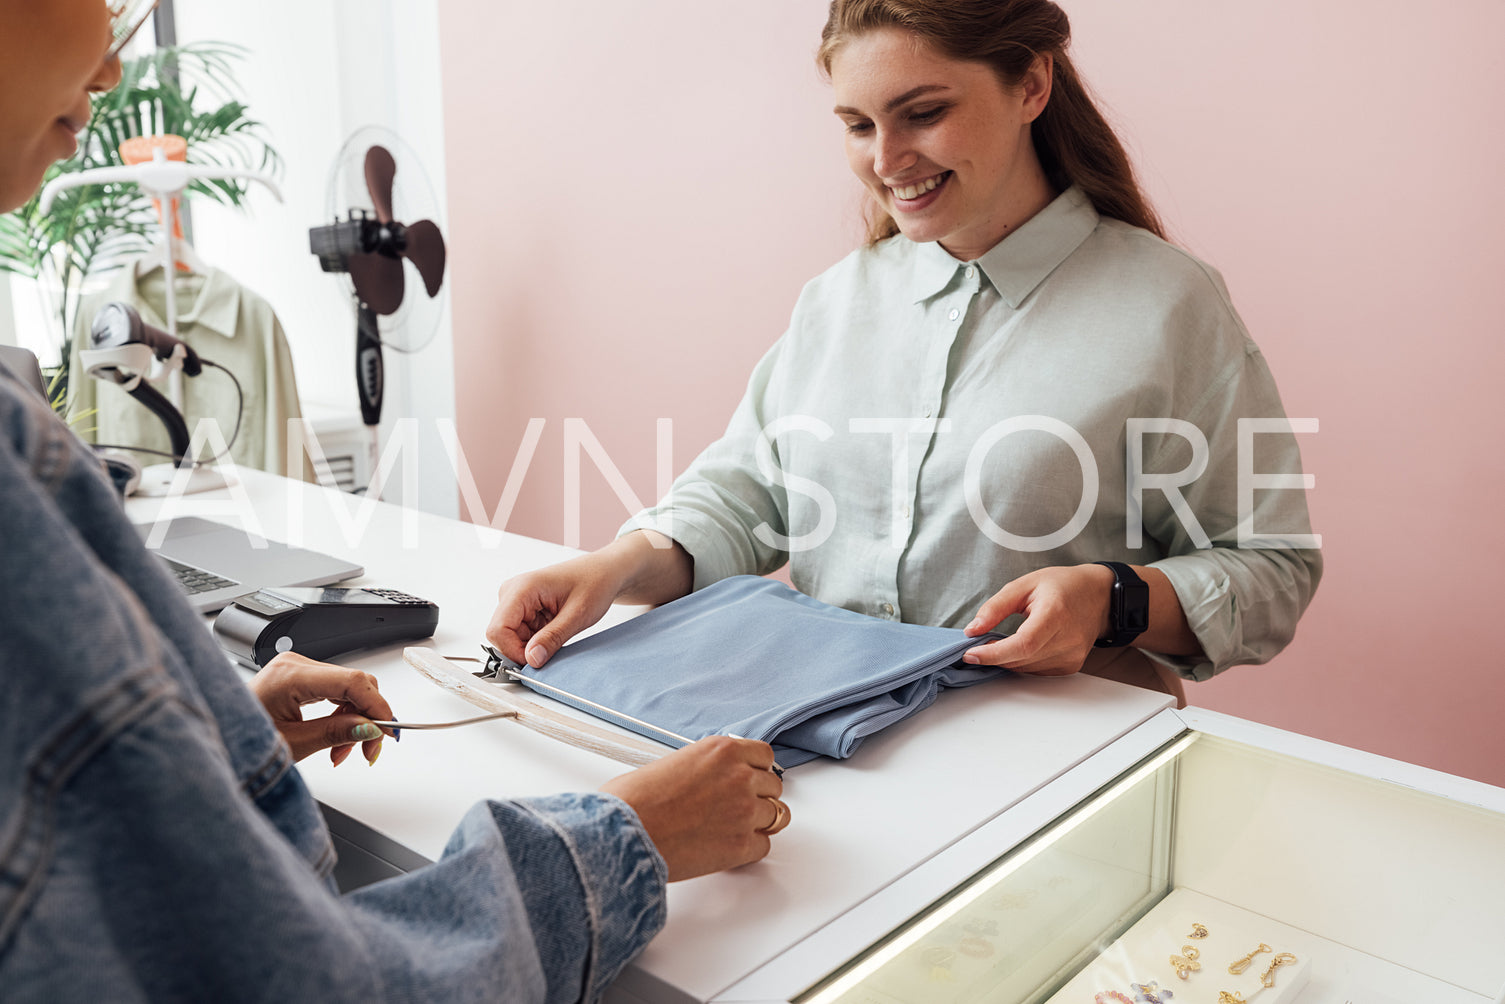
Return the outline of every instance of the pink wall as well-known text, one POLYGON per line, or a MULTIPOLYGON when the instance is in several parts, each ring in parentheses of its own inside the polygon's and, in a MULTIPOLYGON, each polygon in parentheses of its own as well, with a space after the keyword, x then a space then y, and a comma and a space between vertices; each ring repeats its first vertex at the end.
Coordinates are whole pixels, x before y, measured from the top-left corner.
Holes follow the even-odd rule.
MULTIPOLYGON (((1505 261, 1505 190, 1497 180, 1505 149, 1498 103, 1505 79, 1496 50, 1505 33, 1505 7, 1496 0, 1454 0, 1443 24, 1393 0, 1278 0, 1255 6, 1172 0, 1068 0, 1080 69, 1105 97, 1178 241, 1222 270, 1244 317, 1277 373, 1290 415, 1320 419, 1321 433, 1303 438, 1314 515, 1325 542, 1328 575, 1293 647, 1268 667, 1244 667, 1191 690, 1193 703, 1467 776, 1505 785, 1505 669, 1488 632, 1501 589, 1504 398, 1492 386, 1505 368, 1498 290, 1505 261)), ((640 498, 655 494, 654 420, 673 418, 676 471, 719 432, 756 358, 780 334, 801 284, 855 244, 857 192, 846 172, 828 93, 810 64, 825 0, 772 0, 732 6, 698 0, 533 4, 446 0, 442 5, 460 435, 488 506, 497 504, 528 418, 548 420, 508 528, 563 540, 563 418, 584 418, 640 498)), ((583 545, 606 541, 627 511, 586 459, 583 545)))
MULTIPOLYGON (((563 502, 563 419, 583 419, 642 500, 655 497, 655 422, 672 418, 675 471, 720 433, 756 360, 782 332, 802 284, 854 246, 856 206, 826 88, 810 58, 824 15, 815 3, 750 3, 733 23, 705 16, 722 6, 701 0, 651 0, 643 3, 527 4, 450 0, 440 6, 451 198, 451 247, 459 428, 488 509, 495 508, 529 418, 548 422, 508 528, 540 537, 568 541, 563 502)), ((629 512, 588 459, 583 468, 583 545, 606 543, 629 512)))

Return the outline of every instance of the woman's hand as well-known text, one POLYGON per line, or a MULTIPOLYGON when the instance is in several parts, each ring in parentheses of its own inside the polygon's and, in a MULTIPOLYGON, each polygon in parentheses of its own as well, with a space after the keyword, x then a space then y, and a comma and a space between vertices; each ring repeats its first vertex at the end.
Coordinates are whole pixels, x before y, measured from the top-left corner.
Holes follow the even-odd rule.
POLYGON ((617 796, 633 808, 668 867, 670 881, 687 879, 760 860, 770 851, 770 837, 784 829, 790 821, 790 810, 780 799, 783 781, 771 771, 774 759, 771 747, 764 742, 714 735, 676 751, 655 762, 607 782, 600 790, 617 796))
POLYGON ((380 752, 383 731, 369 720, 395 721, 387 701, 379 694, 376 678, 369 674, 315 661, 288 651, 273 658, 249 684, 291 749, 296 761, 329 747, 333 764, 337 766, 350 754, 355 742, 361 742, 366 760, 373 765, 380 752), (327 700, 338 705, 334 713, 326 717, 304 721, 301 706, 327 700))
POLYGON ((640 530, 621 537, 596 552, 507 580, 499 589, 498 603, 486 631, 486 639, 509 659, 539 668, 572 637, 599 621, 616 600, 654 605, 688 594, 693 582, 693 560, 679 544, 656 531, 640 530))
POLYGON ((1022 613, 1026 618, 1012 636, 969 650, 962 658, 968 664, 992 665, 1039 675, 1067 675, 1079 671, 1098 638, 1107 635, 1110 592, 1115 578, 1111 569, 1098 564, 1041 568, 1010 582, 982 605, 973 621, 964 630, 969 637, 984 634, 1010 615, 1022 613))
MULTIPOLYGON (((964 632, 970 637, 986 633, 1006 617, 1022 612, 1026 618, 1013 636, 969 650, 962 658, 966 663, 998 666, 1038 675, 1068 675, 1081 669, 1096 640, 1109 634, 1108 612, 1114 573, 1101 563, 1041 568, 1014 580, 985 602, 964 632)), ((1169 655, 1200 656, 1202 649, 1168 577, 1158 567, 1131 566, 1148 587, 1149 627, 1133 641, 1135 647, 1169 655)))
POLYGON ((512 661, 540 667, 573 636, 594 624, 607 612, 620 591, 620 584, 609 565, 595 553, 509 579, 498 590, 498 603, 485 633, 488 641, 512 661))

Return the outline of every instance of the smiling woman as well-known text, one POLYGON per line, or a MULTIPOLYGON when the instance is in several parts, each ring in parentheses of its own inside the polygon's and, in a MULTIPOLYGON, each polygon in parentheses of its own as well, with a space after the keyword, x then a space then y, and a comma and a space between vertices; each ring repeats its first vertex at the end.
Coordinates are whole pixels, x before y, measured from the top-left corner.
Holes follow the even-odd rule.
POLYGON ((1046 105, 1051 89, 1051 61, 1048 55, 1037 57, 1015 87, 1008 87, 988 65, 945 58, 901 29, 885 28, 858 35, 837 48, 831 58, 831 74, 838 103, 836 113, 846 124, 846 148, 850 167, 866 187, 876 207, 891 222, 874 235, 880 239, 895 229, 916 242, 936 241, 958 260, 974 260, 1046 206, 1056 195, 1030 142, 1030 126, 1046 105))
POLYGON ((767 574, 787 563, 793 585, 816 599, 878 618, 962 629, 973 638, 998 627, 1008 637, 975 644, 963 661, 1049 676, 1084 671, 1182 695, 1182 681, 1273 658, 1290 640, 1320 578, 1321 562, 1301 492, 1253 492, 1252 471, 1299 478, 1300 457, 1272 378, 1214 270, 1165 241, 1119 144, 1071 67, 1067 16, 1049 0, 834 0, 817 57, 830 78, 849 163, 875 207, 867 244, 805 286, 787 332, 758 365, 725 434, 696 459, 658 506, 634 517, 613 544, 573 562, 504 583, 487 636, 508 658, 538 666, 616 601, 659 604, 734 574, 767 574), (1259 430, 1258 467, 1244 445, 1259 430))
MULTIPOLYGON (((872 243, 900 232, 922 241, 900 225, 926 206, 888 198, 881 180, 875 177, 872 113, 843 104, 846 88, 891 89, 895 80, 958 78, 949 85, 927 84, 883 103, 896 146, 883 148, 890 155, 906 155, 906 126, 954 156, 953 143, 991 159, 986 174, 997 182, 1011 182, 1016 207, 1005 216, 1030 216, 1050 200, 1045 193, 1081 187, 1099 213, 1165 237, 1159 218, 1139 189, 1128 155, 1097 107, 1067 53, 1071 31, 1065 13, 1053 3, 984 0, 958 3, 861 0, 833 3, 816 59, 837 87, 838 113, 849 126, 848 152, 854 170, 874 195, 875 210, 868 235, 872 243), (932 134, 925 129, 944 118, 961 119, 932 134), (859 67, 871 67, 880 80, 858 75, 859 67)), ((984 250, 1008 233, 1009 219, 993 220, 997 232, 984 250)), ((882 164, 904 171, 906 163, 882 164)))

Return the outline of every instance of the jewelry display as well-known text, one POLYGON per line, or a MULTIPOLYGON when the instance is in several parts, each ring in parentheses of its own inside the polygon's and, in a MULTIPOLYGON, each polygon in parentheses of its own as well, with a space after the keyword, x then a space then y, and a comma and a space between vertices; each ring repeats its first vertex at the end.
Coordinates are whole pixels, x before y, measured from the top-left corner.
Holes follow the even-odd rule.
POLYGON ((1029 890, 1022 893, 1007 893, 999 896, 991 901, 990 905, 992 909, 1007 910, 1023 909, 1032 905, 1036 896, 1036 890, 1029 890))
POLYGON ((929 977, 932 982, 954 982, 954 977, 951 972, 951 967, 956 958, 956 952, 939 945, 926 948, 922 954, 922 959, 931 966, 929 977))
POLYGON ((1244 957, 1229 965, 1227 970, 1230 975, 1238 975, 1244 972, 1252 963, 1255 955, 1273 951, 1269 945, 1261 943, 1257 948, 1244 957))
POLYGON ((955 983, 959 980, 964 982, 975 978, 975 970, 967 970, 968 963, 964 961, 959 975, 955 968, 961 956, 978 960, 992 959, 999 950, 990 938, 998 936, 1001 927, 996 921, 980 918, 970 918, 958 926, 954 924, 945 925, 933 932, 935 939, 927 945, 914 949, 928 970, 928 980, 933 983, 955 983))
POLYGON ((999 932, 998 924, 994 921, 973 919, 966 922, 963 926, 964 933, 981 938, 996 937, 999 932))
POLYGON ((1266 988, 1274 988, 1274 973, 1277 968, 1283 965, 1293 964, 1298 961, 1294 954, 1287 952, 1282 952, 1275 956, 1266 971, 1260 978, 1261 984, 1266 988))
POLYGON ((1200 963, 1195 961, 1199 956, 1199 951, 1191 945, 1183 945, 1181 951, 1181 955, 1173 955, 1169 957, 1170 964, 1175 968, 1177 976, 1183 980, 1187 980, 1190 973, 1201 969, 1200 963))
POLYGON ((966 955, 976 958, 986 958, 992 956, 995 950, 993 944, 979 937, 969 935, 960 939, 957 950, 966 955))
MULTIPOLYGON (((1127 997, 1135 1004, 1299 1004, 1312 996, 1313 964, 1323 953, 1303 932, 1192 890, 1177 889, 1100 950, 1095 960, 1052 991, 1041 1004, 1123 1004, 1127 997), (1221 975, 1226 966, 1234 973, 1230 977, 1221 975)), ((1001 914, 993 914, 1004 932, 997 957, 981 962, 960 958, 956 978, 965 981, 969 972, 985 968, 990 976, 1004 971, 1004 950, 1019 951, 1024 940, 1001 914)), ((985 994, 953 999, 950 1004, 993 999, 1019 999, 1012 993, 990 996, 985 994)), ((955 949, 963 927, 958 923, 946 944, 955 949)), ((904 1000, 939 1002, 939 997, 925 995, 904 1000)), ((1042 881, 1035 886, 1049 898, 1042 881)), ((1344 1001, 1339 989, 1333 1003, 1344 1001)))
POLYGON ((1142 1004, 1165 1004, 1174 997, 1173 991, 1159 987, 1158 982, 1153 981, 1147 984, 1131 983, 1131 987, 1136 993, 1136 1001, 1142 1004))

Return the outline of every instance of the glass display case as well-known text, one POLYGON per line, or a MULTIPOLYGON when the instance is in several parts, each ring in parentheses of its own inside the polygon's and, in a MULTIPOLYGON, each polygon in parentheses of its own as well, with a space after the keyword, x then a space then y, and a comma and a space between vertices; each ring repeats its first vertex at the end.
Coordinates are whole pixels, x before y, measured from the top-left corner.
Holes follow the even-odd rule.
MULTIPOLYGON (((1161 715, 1166 742, 1116 769, 1113 777, 957 884, 934 890, 931 900, 844 963, 828 958, 831 972, 788 999, 804 1004, 1492 1004, 1505 999, 1505 791, 1193 709, 1161 715), (1166 715, 1184 727, 1167 731, 1166 715)), ((1113 744, 1094 758, 1123 756, 1122 744, 1113 744)))

